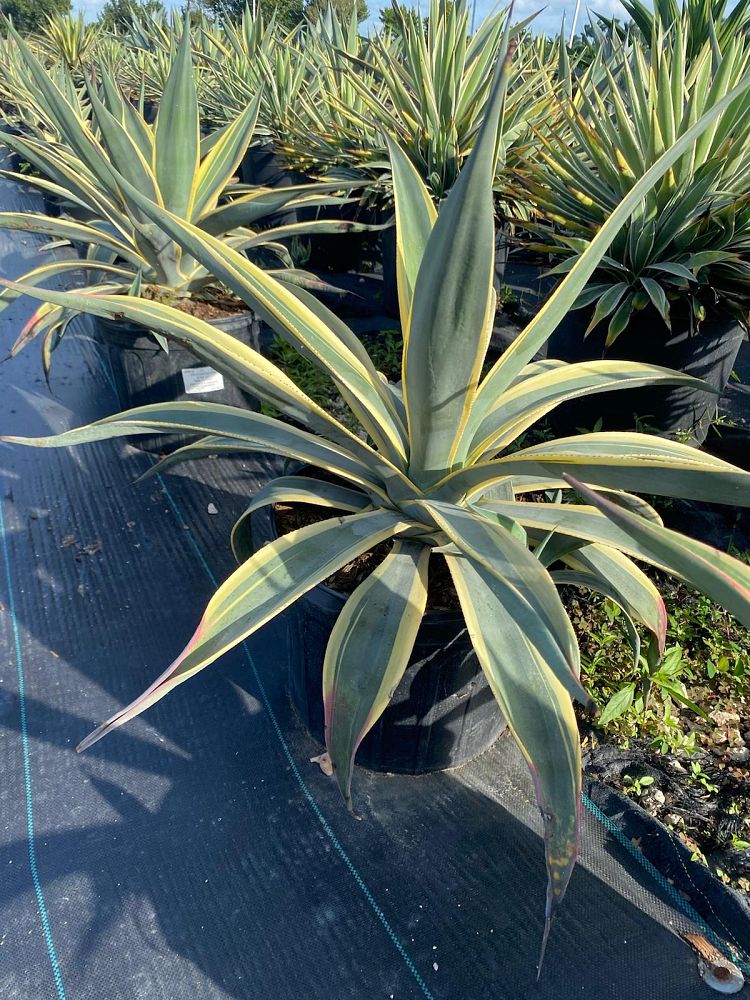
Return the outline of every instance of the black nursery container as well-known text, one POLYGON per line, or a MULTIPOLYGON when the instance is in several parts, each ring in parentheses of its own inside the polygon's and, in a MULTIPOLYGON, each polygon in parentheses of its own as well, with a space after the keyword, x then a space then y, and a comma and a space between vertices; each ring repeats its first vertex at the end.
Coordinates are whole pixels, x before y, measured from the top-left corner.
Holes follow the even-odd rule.
MULTIPOLYGON (((290 169, 271 143, 249 146, 240 165, 240 178, 243 183, 271 188, 281 188, 299 185, 308 182, 308 177, 290 169)), ((263 219, 263 228, 268 228, 294 224, 301 221, 297 210, 285 210, 263 219)))
MULTIPOLYGON (((121 410, 149 404, 178 401, 202 401, 219 403, 255 410, 259 408, 258 399, 230 383, 187 349, 171 341, 168 352, 142 327, 127 322, 99 318, 98 323, 98 338, 107 358, 121 410)), ((242 312, 235 315, 209 321, 216 328, 232 335, 255 350, 259 350, 259 324, 253 312, 242 312)), ((133 437, 132 443, 142 450, 159 453, 181 446, 195 439, 195 435, 171 434, 167 435, 144 435, 133 437)))
POLYGON ((592 310, 583 309, 568 313, 547 344, 547 357, 573 362, 603 359, 638 361, 659 365, 703 379, 713 391, 709 391, 682 386, 628 389, 593 395, 561 405, 550 416, 550 422, 557 433, 575 433, 579 427, 591 429, 601 416, 604 430, 633 429, 635 414, 647 426, 666 436, 685 437, 693 444, 703 444, 716 412, 717 403, 731 376, 742 341, 747 335, 744 327, 732 318, 711 317, 703 321, 696 333, 691 333, 687 318, 673 309, 671 332, 656 311, 650 307, 634 314, 630 324, 610 348, 605 348, 606 320, 584 339, 584 333, 591 319, 592 310))
MULTIPOLYGON (((475 655, 460 612, 427 612, 420 628, 410 663, 386 710, 357 751, 356 763, 380 772, 416 774, 453 768, 472 760, 488 749, 505 729, 505 723, 475 655)), ((322 695, 322 676, 325 651, 333 626, 348 596, 320 584, 296 601, 284 614, 290 641, 288 683, 291 700, 305 727, 319 743, 324 744, 324 713, 322 695)), ((251 516, 252 543, 255 550, 278 536, 272 507, 264 507, 251 516)), ((362 658, 366 659, 368 650, 362 649, 362 658)))

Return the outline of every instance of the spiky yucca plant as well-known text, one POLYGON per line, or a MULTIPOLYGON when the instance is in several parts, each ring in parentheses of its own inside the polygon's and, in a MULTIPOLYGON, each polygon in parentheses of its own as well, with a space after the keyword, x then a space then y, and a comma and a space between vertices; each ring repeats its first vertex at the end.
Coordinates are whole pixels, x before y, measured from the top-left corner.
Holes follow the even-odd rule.
MULTIPOLYGON (((55 122, 55 116, 36 84, 20 48, 8 32, 0 41, 0 122, 13 128, 21 128, 24 132, 47 141, 59 142, 61 137, 55 122)), ((88 118, 88 107, 85 97, 85 89, 80 80, 76 81, 61 63, 47 67, 47 73, 83 121, 88 118)))
POLYGON ((590 702, 580 682, 578 642, 555 585, 556 569, 612 596, 664 646, 666 615, 658 590, 634 560, 650 563, 696 586, 750 625, 750 566, 664 527, 655 511, 628 491, 750 504, 750 475, 687 446, 639 434, 596 433, 524 447, 518 438, 556 405, 575 396, 636 385, 692 383, 685 375, 635 362, 529 363, 578 295, 635 205, 750 83, 750 79, 720 101, 653 164, 606 221, 563 283, 505 354, 482 376, 493 314, 493 182, 505 78, 499 70, 473 151, 437 215, 430 192, 401 148, 391 144, 396 209, 399 295, 404 336, 402 383, 396 387, 383 380, 352 331, 306 291, 285 285, 206 232, 156 204, 121 180, 143 214, 156 222, 331 378, 369 438, 365 440, 322 409, 274 365, 245 345, 160 303, 22 289, 56 305, 111 316, 117 312, 190 346, 197 354, 293 422, 210 403, 164 404, 139 408, 51 438, 11 439, 32 446, 59 447, 139 433, 189 431, 199 438, 153 468, 157 472, 185 459, 226 452, 276 452, 336 475, 344 486, 320 478, 280 477, 258 492, 234 530, 238 569, 218 588, 186 649, 146 691, 82 742, 82 750, 148 707, 230 649, 352 559, 388 539, 393 545, 382 563, 349 597, 327 645, 323 679, 327 744, 337 781, 349 805, 356 747, 386 707, 408 663, 426 603, 427 567, 431 559, 446 559, 476 654, 510 729, 532 771, 544 825, 548 884, 544 940, 572 873, 578 849, 581 772, 579 737, 572 701, 590 702), (298 501, 347 512, 291 532, 253 553, 244 542, 248 514, 265 504, 298 501))
POLYGON ((679 22, 688 42, 686 53, 689 62, 700 54, 707 40, 713 39, 721 49, 735 37, 746 33, 750 24, 750 1, 742 0, 734 5, 731 11, 727 12, 728 0, 679 0, 656 0, 651 7, 639 0, 623 0, 623 5, 647 44, 654 40, 656 31, 666 32, 679 22))

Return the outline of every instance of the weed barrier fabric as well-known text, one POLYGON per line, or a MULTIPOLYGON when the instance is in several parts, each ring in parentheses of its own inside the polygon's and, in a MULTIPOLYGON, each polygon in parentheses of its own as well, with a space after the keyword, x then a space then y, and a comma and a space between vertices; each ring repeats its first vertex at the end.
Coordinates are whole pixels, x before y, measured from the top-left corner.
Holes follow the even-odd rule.
MULTIPOLYGON (((487 1000, 601 998, 687 1000, 713 995, 698 977, 695 955, 678 933, 699 930, 675 901, 686 896, 718 937, 750 950, 750 921, 740 899, 673 849, 671 882, 661 886, 615 835, 584 809, 581 861, 552 934, 540 983, 536 983, 545 883, 540 825, 526 768, 509 738, 462 770, 412 779, 356 771, 355 793, 360 822, 347 815, 332 782, 309 759, 321 751, 296 722, 285 694, 286 636, 282 619, 80 757, 73 747, 92 727, 135 696, 166 666, 190 636, 215 583, 233 570, 228 531, 254 489, 277 468, 269 458, 194 463, 176 475, 132 485, 152 460, 120 440, 63 452, 0 447, 3 547, 0 571, 0 711, 3 779, 0 785, 0 994, 4 1000, 175 1000, 186 996, 212 1000, 408 1000, 487 1000)), ((82 320, 55 355, 50 395, 34 347, 0 368, 0 425, 4 433, 44 434, 114 411, 115 399, 89 326, 82 320)), ((590 787, 591 797, 628 835, 645 841, 659 828, 602 787, 590 787)), ((14 276, 40 257, 37 241, 0 232, 0 268, 14 276)), ((3 345, 8 345, 32 306, 20 302, 0 318, 3 345)), ((0 208, 13 199, 34 205, 22 188, 0 181, 0 208)))

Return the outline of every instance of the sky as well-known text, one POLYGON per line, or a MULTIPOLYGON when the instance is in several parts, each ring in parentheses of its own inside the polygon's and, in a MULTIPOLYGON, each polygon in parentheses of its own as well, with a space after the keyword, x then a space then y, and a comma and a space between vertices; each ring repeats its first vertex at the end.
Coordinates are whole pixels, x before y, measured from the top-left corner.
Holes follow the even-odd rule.
MULTIPOLYGON (((575 6, 575 0, 545 0, 525 0, 516 0, 515 15, 518 21, 541 9, 535 22, 539 30, 549 33, 558 33, 563 15, 569 30, 575 6)), ((613 16, 624 17, 624 10, 619 0, 593 0, 588 4, 582 0, 579 24, 585 22, 587 5, 591 10, 609 17, 613 16)), ((74 9, 83 11, 89 19, 94 19, 106 0, 74 0, 74 9)), ((390 6, 389 0, 367 0, 371 15, 366 25, 377 24, 377 12, 385 6, 390 6)), ((476 0, 477 21, 496 7, 492 0, 476 0)), ((426 11, 429 0, 422 0, 422 4, 426 11)), ((183 6, 176 2, 173 6, 183 6)), ((414 5, 417 6, 417 0, 413 0, 414 5)))

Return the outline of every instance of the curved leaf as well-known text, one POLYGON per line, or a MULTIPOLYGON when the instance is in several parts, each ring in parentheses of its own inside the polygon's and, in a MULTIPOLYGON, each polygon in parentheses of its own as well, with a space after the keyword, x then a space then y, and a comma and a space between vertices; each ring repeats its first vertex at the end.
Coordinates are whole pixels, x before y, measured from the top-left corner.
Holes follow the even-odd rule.
POLYGON ((435 486, 435 494, 447 500, 455 500, 465 496, 470 498, 484 491, 495 482, 509 476, 537 476, 541 479, 564 478, 568 473, 591 485, 721 503, 750 507, 750 474, 706 453, 677 442, 637 433, 598 432, 546 442, 523 449, 501 458, 457 471, 435 486))
POLYGON ((668 620, 664 602, 657 588, 645 573, 630 559, 616 549, 598 544, 586 544, 562 556, 562 561, 573 570, 591 574, 610 587, 618 604, 632 616, 644 624, 655 636, 660 654, 664 653, 668 620))
POLYGON ((527 636, 504 606, 498 580, 470 558, 445 554, 455 584, 470 637, 491 688, 531 771, 544 824, 548 881, 542 956, 555 912, 565 893, 578 854, 581 790, 581 752, 576 717, 567 691, 530 644, 527 636))
MULTIPOLYGON (((284 455, 315 465, 319 465, 385 497, 383 487, 374 473, 345 450, 314 435, 262 414, 220 404, 188 402, 152 404, 108 417, 88 425, 51 436, 31 438, 8 436, 0 440, 35 447, 64 447, 119 437, 149 433, 169 433, 180 430, 202 435, 215 435, 221 439, 234 439, 239 450, 267 452, 284 455)), ((205 448, 205 442, 198 442, 198 447, 205 448)))
POLYGON ((579 682, 580 664, 578 645, 570 621, 548 572, 534 555, 505 528, 461 508, 442 503, 414 502, 409 510, 425 510, 450 540, 478 566, 496 578, 495 594, 542 660, 571 697, 588 705, 590 698, 579 682))
POLYGON ((325 654, 323 678, 323 698, 325 710, 326 743, 337 782, 348 808, 352 810, 351 785, 354 757, 362 740, 383 713, 406 669, 426 606, 429 546, 413 541, 396 541, 392 550, 385 559, 349 597, 332 631, 325 654))
POLYGON ((279 503, 305 503, 352 512, 361 512, 373 506, 372 499, 363 493, 337 484, 306 476, 282 476, 274 479, 256 493, 250 505, 236 521, 231 534, 231 544, 233 552, 238 563, 243 562, 252 555, 249 526, 251 515, 261 507, 279 503))
POLYGON ((572 476, 567 476, 568 481, 585 498, 627 535, 631 537, 651 559, 669 567, 669 571, 679 576, 721 605, 745 625, 750 627, 750 566, 712 547, 632 514, 577 481, 572 476))
POLYGON ((82 752, 114 729, 136 716, 159 700, 175 687, 205 667, 260 628, 306 592, 366 550, 408 528, 408 524, 390 512, 377 511, 344 518, 336 518, 296 530, 262 547, 253 557, 242 564, 214 594, 194 635, 186 647, 164 673, 136 700, 113 716, 82 741, 77 749, 82 752))
POLYGON ((659 366, 636 362, 606 360, 575 363, 545 371, 517 383, 499 396, 482 422, 475 429, 473 418, 467 426, 467 433, 473 433, 467 465, 492 452, 497 452, 508 445, 530 426, 563 402, 580 396, 648 385, 687 385, 706 389, 702 380, 659 366))

